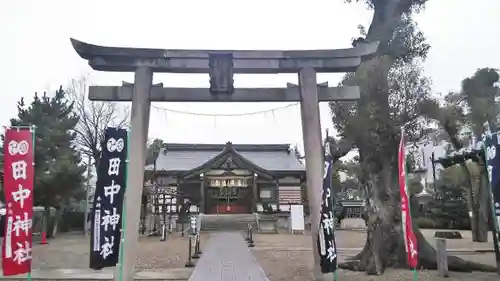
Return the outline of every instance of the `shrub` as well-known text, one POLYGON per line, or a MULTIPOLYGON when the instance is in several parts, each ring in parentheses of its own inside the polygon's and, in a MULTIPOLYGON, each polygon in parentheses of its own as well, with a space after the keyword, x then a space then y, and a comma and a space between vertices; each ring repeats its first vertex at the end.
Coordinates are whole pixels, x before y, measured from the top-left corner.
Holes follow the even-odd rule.
POLYGON ((417 217, 416 220, 416 222, 419 228, 424 229, 432 229, 439 228, 436 222, 432 218, 426 217, 417 217))

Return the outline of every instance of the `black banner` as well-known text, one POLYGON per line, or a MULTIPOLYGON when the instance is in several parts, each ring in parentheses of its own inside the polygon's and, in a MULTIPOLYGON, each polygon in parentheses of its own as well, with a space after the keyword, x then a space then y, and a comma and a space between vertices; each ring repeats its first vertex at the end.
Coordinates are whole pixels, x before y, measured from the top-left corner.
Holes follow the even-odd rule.
POLYGON ((317 241, 320 258, 320 264, 322 273, 326 273, 335 272, 337 269, 337 256, 334 229, 335 220, 333 212, 334 210, 334 202, 331 188, 332 170, 333 163, 330 161, 325 162, 325 170, 323 182, 322 193, 319 228, 317 241))
POLYGON ((102 152, 97 173, 97 182, 94 197, 92 216, 91 220, 90 263, 90 268, 95 269, 100 269, 115 266, 118 262, 119 252, 121 237, 122 213, 125 190, 126 180, 127 140, 127 132, 125 129, 107 128, 105 134, 104 140, 101 146, 102 152))
POLYGON ((486 165, 489 181, 490 179, 490 193, 492 212, 492 225, 495 253, 497 263, 500 261, 500 251, 499 247, 500 233, 500 155, 500 146, 498 133, 493 134, 487 134, 484 140, 485 142, 485 151, 486 165))

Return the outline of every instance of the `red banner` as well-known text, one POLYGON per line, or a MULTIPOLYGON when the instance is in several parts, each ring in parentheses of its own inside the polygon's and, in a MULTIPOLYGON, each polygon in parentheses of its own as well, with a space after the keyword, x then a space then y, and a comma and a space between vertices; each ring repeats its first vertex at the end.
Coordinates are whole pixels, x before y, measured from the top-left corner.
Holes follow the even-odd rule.
POLYGON ((2 267, 4 276, 22 274, 27 273, 31 271, 32 250, 32 228, 33 206, 34 161, 32 131, 28 128, 17 128, 13 127, 6 130, 4 144, 4 189, 6 210, 4 239, 2 245, 2 267))
POLYGON ((406 182, 406 164, 404 138, 404 134, 402 130, 401 140, 399 147, 398 159, 399 175, 399 181, 401 200, 401 209, 402 227, 405 243, 405 248, 407 255, 407 259, 409 267, 413 269, 417 268, 418 260, 418 253, 417 240, 415 234, 413 230, 409 199, 408 190, 406 182))

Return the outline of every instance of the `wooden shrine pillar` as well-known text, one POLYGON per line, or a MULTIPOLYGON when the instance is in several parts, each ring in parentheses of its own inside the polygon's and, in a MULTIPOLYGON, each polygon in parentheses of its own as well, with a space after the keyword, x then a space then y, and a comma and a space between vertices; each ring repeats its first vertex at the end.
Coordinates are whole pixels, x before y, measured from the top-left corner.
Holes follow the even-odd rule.
POLYGON ((200 176, 200 206, 199 212, 202 213, 206 213, 206 209, 205 211, 206 205, 205 186, 205 182, 204 173, 201 173, 200 176))
POLYGON ((281 208, 280 207, 279 190, 279 181, 278 177, 275 177, 275 192, 274 196, 276 199, 276 211, 280 211, 281 208))
POLYGON ((257 181, 257 174, 255 173, 253 174, 252 187, 252 192, 253 198, 252 203, 252 212, 254 212, 254 213, 258 211, 257 206, 258 198, 257 181))

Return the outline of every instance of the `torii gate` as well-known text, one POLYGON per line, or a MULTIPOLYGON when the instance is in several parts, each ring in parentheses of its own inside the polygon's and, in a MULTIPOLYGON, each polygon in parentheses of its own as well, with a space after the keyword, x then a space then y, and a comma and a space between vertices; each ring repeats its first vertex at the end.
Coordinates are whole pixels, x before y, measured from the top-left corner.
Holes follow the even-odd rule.
POLYGON ((323 149, 318 101, 347 101, 360 99, 359 87, 332 87, 317 84, 316 72, 336 73, 356 71, 363 59, 373 55, 378 47, 378 42, 368 43, 359 43, 353 48, 329 50, 310 50, 288 51, 271 50, 265 51, 209 50, 176 50, 110 47, 98 46, 71 39, 74 49, 96 71, 135 72, 135 84, 126 83, 122 86, 91 86, 89 90, 89 99, 103 101, 132 101, 131 119, 130 158, 127 180, 128 186, 125 198, 126 221, 125 228, 126 238, 124 242, 123 281, 132 281, 134 277, 133 270, 138 245, 140 210, 137 198, 142 198, 142 190, 151 101, 194 102, 281 102, 300 101, 305 155, 308 196, 312 225, 311 233, 313 242, 314 270, 315 279, 322 278, 316 241, 318 230, 316 226, 319 222, 322 180, 323 176, 323 149), (255 74, 276 73, 298 73, 299 85, 289 85, 285 88, 253 88, 235 89, 233 85, 233 73, 251 73, 255 74), (153 72, 182 73, 208 73, 210 77, 210 88, 163 88, 162 84, 152 85, 153 72))

